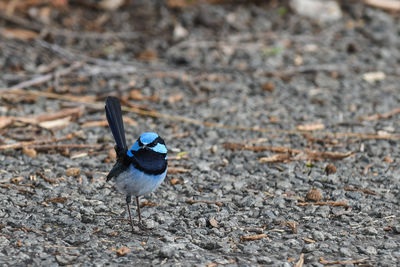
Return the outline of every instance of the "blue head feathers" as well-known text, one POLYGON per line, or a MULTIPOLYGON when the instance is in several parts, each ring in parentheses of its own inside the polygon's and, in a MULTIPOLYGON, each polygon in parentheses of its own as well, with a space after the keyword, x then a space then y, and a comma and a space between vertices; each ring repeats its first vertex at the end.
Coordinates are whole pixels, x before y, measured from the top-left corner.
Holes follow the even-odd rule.
POLYGON ((152 142, 157 138, 159 137, 158 134, 157 134, 153 132, 146 132, 142 134, 139 139, 142 143, 146 145, 151 143, 152 142))
POLYGON ((144 132, 134 144, 131 148, 131 149, 126 152, 129 157, 133 157, 134 152, 136 152, 142 149, 148 149, 153 151, 154 152, 162 154, 167 154, 167 149, 165 145, 164 140, 157 134, 153 132, 144 132))

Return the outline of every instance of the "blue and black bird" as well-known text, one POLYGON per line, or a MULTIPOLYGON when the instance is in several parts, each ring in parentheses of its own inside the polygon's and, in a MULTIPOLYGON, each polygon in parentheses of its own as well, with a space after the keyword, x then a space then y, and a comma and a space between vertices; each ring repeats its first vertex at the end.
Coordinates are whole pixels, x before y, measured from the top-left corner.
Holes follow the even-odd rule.
POLYGON ((129 205, 131 201, 132 196, 136 196, 137 210, 140 224, 141 218, 139 200, 139 196, 152 192, 162 183, 167 173, 167 149, 164 140, 157 134, 153 132, 146 132, 142 134, 129 150, 127 146, 126 142, 120 102, 117 97, 108 97, 106 100, 105 110, 109 126, 116 142, 115 149, 117 157, 117 161, 107 176, 107 181, 114 177, 115 184, 119 191, 126 194, 126 202, 131 226, 133 232, 133 224, 129 205))

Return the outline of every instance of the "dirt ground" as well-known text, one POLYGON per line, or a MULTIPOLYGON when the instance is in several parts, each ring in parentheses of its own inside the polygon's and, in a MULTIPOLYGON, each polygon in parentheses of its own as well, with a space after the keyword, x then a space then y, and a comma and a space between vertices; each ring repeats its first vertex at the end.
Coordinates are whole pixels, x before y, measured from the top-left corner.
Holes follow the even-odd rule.
POLYGON ((0 7, 0 266, 108 265, 221 266, 321 266, 325 265, 366 266, 395 266, 400 260, 400 169, 398 164, 400 153, 400 19, 395 11, 365 4, 360 1, 339 1, 341 19, 325 22, 298 14, 288 1, 114 1, 110 1, 43 0, 39 1, 2 1, 0 7), (155 131, 163 137, 168 148, 169 169, 167 179, 154 193, 141 197, 142 214, 147 231, 137 227, 137 214, 133 207, 135 230, 131 232, 124 203, 125 199, 105 177, 115 162, 114 141, 105 119, 104 100, 109 95, 120 97, 122 103, 128 145, 132 145, 142 132, 155 131))

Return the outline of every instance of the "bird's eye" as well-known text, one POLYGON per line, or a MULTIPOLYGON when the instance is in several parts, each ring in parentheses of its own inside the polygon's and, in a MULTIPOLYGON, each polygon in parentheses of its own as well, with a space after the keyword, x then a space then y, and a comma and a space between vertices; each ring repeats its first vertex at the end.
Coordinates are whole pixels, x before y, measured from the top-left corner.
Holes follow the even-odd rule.
POLYGON ((151 143, 146 146, 150 147, 155 147, 156 145, 156 140, 151 143))
POLYGON ((137 141, 140 147, 143 147, 145 145, 141 142, 140 137, 137 141))

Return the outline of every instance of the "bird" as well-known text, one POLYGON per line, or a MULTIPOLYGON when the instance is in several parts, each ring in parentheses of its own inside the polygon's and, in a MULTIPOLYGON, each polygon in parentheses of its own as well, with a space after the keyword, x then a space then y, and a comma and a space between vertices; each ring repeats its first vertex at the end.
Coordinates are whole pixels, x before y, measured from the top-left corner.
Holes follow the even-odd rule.
POLYGON ((130 221, 132 232, 134 231, 133 222, 131 214, 130 205, 133 196, 136 198, 137 210, 139 221, 139 226, 143 226, 140 210, 139 197, 152 192, 162 183, 166 176, 168 167, 167 156, 167 148, 163 139, 156 132, 144 132, 128 150, 126 143, 124 127, 120 102, 118 98, 110 96, 106 98, 105 109, 107 121, 112 134, 116 143, 114 147, 117 159, 115 164, 108 174, 106 180, 108 181, 114 178, 115 185, 120 192, 126 195, 126 203, 130 221))

